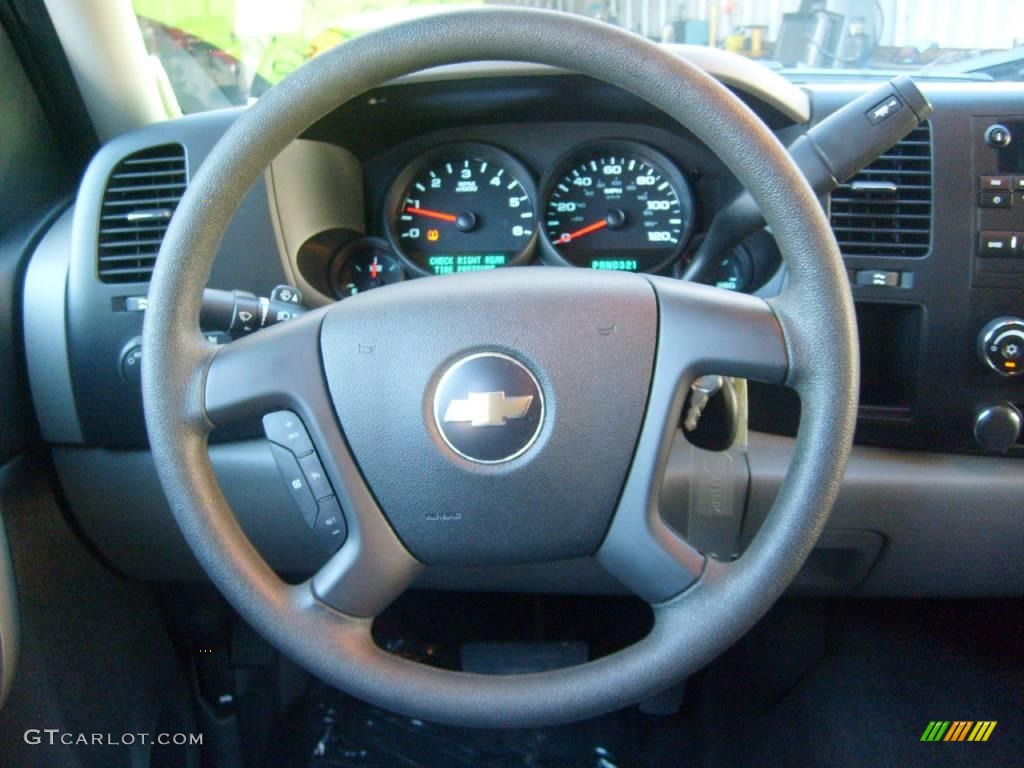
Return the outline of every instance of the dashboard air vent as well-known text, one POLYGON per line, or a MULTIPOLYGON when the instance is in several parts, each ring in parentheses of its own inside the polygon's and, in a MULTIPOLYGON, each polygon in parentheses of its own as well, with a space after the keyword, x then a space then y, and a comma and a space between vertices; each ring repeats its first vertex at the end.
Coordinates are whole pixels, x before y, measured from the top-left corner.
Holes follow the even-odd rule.
POLYGON ((147 282, 152 274, 157 254, 171 217, 186 188, 187 174, 185 151, 180 144, 168 144, 139 151, 125 158, 116 166, 108 180, 101 207, 98 244, 98 273, 101 281, 110 283, 147 282))
POLYGON ((924 122, 891 149, 833 192, 831 198, 831 224, 842 253, 846 256, 872 256, 917 257, 927 255, 931 245, 932 175, 930 123, 924 122))

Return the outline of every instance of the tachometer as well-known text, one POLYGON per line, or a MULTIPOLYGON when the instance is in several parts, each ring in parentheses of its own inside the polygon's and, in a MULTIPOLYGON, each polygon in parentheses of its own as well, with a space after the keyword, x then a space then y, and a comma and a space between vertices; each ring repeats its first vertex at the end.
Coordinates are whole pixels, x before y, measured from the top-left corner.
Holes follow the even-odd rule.
POLYGON ((647 146, 627 141, 606 141, 576 151, 559 165, 544 184, 542 219, 544 257, 551 263, 603 269, 649 272, 660 271, 677 258, 691 233, 694 219, 693 196, 687 181, 667 157, 647 146))
POLYGON ((536 194, 529 173, 519 162, 503 151, 485 144, 446 144, 416 159, 396 180, 389 195, 387 209, 387 229, 392 245, 414 270, 424 274, 443 274, 491 269, 520 263, 527 260, 536 242, 536 194))

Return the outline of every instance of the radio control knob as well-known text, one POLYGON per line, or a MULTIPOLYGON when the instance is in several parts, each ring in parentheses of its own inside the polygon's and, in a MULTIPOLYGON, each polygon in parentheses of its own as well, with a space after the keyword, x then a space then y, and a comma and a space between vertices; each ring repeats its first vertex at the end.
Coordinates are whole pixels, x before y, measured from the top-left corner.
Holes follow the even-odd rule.
POLYGON ((983 363, 1002 376, 1017 376, 1024 372, 1024 320, 1016 317, 1001 317, 990 322, 980 331, 978 343, 978 354, 983 363))

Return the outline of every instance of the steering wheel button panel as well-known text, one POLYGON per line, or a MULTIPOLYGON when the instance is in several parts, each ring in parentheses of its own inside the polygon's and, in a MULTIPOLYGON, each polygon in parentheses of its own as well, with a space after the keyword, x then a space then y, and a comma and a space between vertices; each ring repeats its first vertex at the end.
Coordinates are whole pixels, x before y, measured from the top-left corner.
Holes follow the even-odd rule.
POLYGON ((320 545, 330 554, 335 553, 341 546, 347 537, 347 525, 339 504, 334 496, 319 501, 314 532, 320 545))
POLYGON ((309 526, 313 527, 317 518, 317 503, 313 496, 308 483, 295 457, 287 450, 271 442, 270 446, 280 472, 290 494, 301 512, 304 519, 309 526))
POLYGON ((319 500, 333 495, 333 490, 327 478, 323 467, 317 455, 313 453, 299 459, 299 464, 306 479, 309 487, 314 497, 319 500))
POLYGON ((313 446, 306 429, 297 415, 289 411, 278 411, 264 416, 263 423, 265 434, 270 441, 287 449, 299 457, 309 454, 313 452, 313 446))

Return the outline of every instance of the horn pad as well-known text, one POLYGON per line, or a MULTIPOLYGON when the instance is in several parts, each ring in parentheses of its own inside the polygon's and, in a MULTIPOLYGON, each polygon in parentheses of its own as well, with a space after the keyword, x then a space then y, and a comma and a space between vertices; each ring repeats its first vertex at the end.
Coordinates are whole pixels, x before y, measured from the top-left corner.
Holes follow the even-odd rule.
POLYGON ((626 479, 645 410, 654 363, 658 320, 654 290, 642 276, 545 267, 515 268, 414 280, 343 300, 326 314, 321 333, 322 360, 336 414, 357 463, 380 507, 409 551, 422 562, 435 565, 493 565, 569 559, 593 554, 603 540, 626 479))

